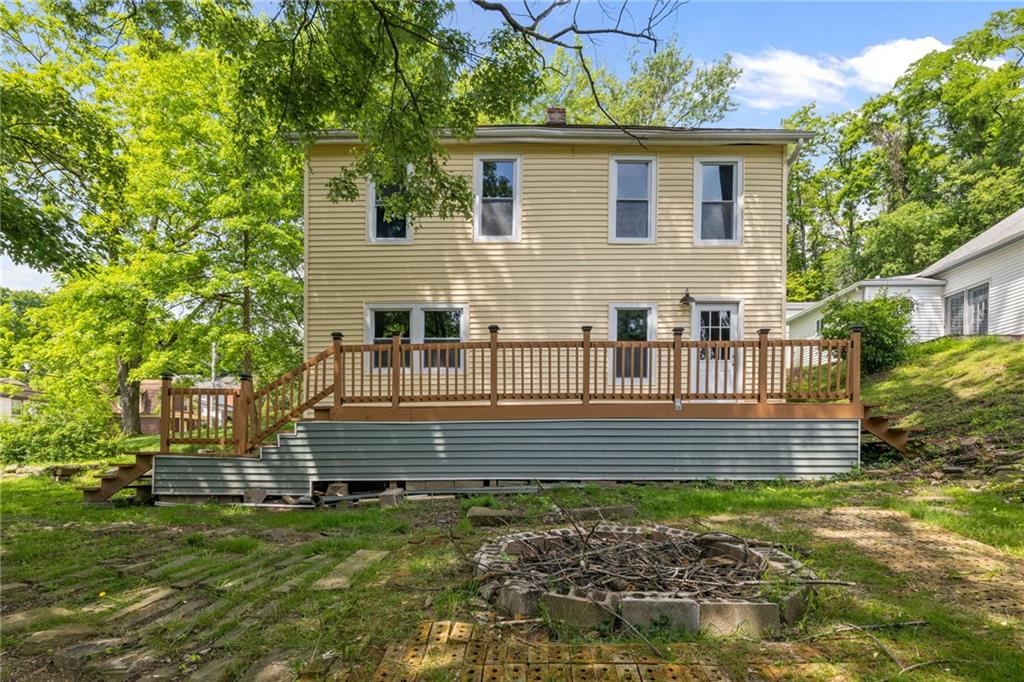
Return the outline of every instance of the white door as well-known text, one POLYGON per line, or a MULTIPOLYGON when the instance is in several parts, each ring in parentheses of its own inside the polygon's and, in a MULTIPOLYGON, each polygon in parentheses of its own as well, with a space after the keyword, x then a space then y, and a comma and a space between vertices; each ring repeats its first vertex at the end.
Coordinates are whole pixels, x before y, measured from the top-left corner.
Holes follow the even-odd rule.
MULTIPOLYGON (((708 394, 709 398, 725 398, 724 393, 732 393, 735 389, 735 381, 742 367, 742 355, 737 349, 713 347, 696 348, 692 355, 691 366, 694 374, 690 380, 691 390, 700 394, 708 394)), ((709 303, 695 305, 694 336, 695 340, 712 342, 737 340, 741 338, 741 328, 738 303, 709 303)))

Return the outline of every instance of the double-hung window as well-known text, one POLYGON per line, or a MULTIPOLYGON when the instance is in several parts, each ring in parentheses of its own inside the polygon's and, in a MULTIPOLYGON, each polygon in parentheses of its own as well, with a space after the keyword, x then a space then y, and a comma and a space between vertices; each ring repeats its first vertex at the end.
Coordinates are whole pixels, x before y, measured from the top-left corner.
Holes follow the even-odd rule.
MULTIPOLYGON (((610 319, 611 341, 649 341, 654 328, 655 307, 648 304, 613 304, 610 309, 610 319)), ((613 379, 619 381, 629 381, 649 378, 651 373, 649 349, 644 347, 623 347, 614 349, 612 367, 613 379)))
POLYGON ((494 156, 479 156, 475 158, 474 181, 475 202, 474 219, 474 241, 518 241, 520 237, 521 203, 521 157, 517 155, 496 155, 494 156))
POLYGON ((988 308, 989 288, 987 283, 955 293, 946 297, 946 334, 951 335, 983 335, 988 333, 988 308))
MULTIPOLYGON (((467 321, 467 306, 458 304, 380 304, 367 307, 367 340, 375 344, 390 344, 395 333, 401 336, 401 344, 432 344, 457 343, 466 339, 467 321)), ((410 369, 434 369, 443 368, 451 370, 461 369, 463 363, 462 352, 454 349, 439 348, 435 350, 430 348, 414 352, 407 351, 402 354, 402 367, 410 369)), ((370 353, 370 369, 379 370, 391 368, 389 349, 370 353)))
POLYGON ((411 226, 407 217, 401 216, 389 215, 385 205, 389 196, 401 191, 400 185, 392 185, 379 187, 370 181, 367 190, 367 204, 368 236, 370 242, 391 243, 411 243, 411 226))
POLYGON ((733 245, 742 243, 742 181, 743 165, 741 159, 696 158, 695 163, 695 240, 696 244, 717 245, 733 245))
POLYGON ((655 193, 656 163, 654 157, 629 157, 612 157, 610 165, 609 220, 609 242, 649 243, 655 241, 655 216, 656 212, 655 193))

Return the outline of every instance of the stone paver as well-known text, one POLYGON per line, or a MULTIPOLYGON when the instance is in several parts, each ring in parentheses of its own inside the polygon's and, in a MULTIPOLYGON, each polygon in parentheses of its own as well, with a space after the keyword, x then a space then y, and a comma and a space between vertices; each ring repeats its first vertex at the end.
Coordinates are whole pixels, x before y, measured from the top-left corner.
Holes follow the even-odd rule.
POLYGON ((318 590, 333 590, 344 589, 350 586, 353 577, 356 573, 385 558, 390 552, 377 550, 361 550, 356 551, 349 557, 339 564, 328 574, 314 583, 311 589, 318 590))
POLYGON ((14 583, 10 583, 0 584, 0 594, 7 596, 30 589, 32 586, 27 583, 22 583, 16 582, 14 583))
POLYGON ((234 667, 236 660, 232 658, 228 657, 227 658, 215 659, 201 665, 185 678, 189 682, 221 682, 227 678, 230 670, 234 667))
POLYGON ((119 620, 143 610, 152 605, 178 594, 178 591, 171 588, 154 588, 145 594, 142 599, 127 606, 107 616, 105 620, 108 622, 119 620))
POLYGON ((74 616, 74 612, 68 609, 60 607, 42 607, 3 616, 3 629, 5 633, 14 633, 33 628, 43 622, 60 618, 66 618, 74 616))
POLYGON ((31 654, 38 653, 52 649, 65 647, 76 641, 99 635, 97 629, 91 625, 75 623, 69 623, 50 629, 36 632, 28 636, 21 645, 21 651, 31 654))
POLYGON ((53 662, 58 668, 68 671, 79 671, 89 658, 114 651, 124 645, 124 640, 120 638, 104 638, 76 644, 55 651, 52 658, 53 662))

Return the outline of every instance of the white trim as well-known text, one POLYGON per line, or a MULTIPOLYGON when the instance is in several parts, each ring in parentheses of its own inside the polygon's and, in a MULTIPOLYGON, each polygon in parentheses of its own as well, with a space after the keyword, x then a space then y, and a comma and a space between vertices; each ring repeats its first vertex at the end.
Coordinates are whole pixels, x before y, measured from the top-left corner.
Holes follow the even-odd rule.
POLYGON ((367 209, 366 213, 367 223, 367 243, 372 244, 408 244, 413 242, 413 222, 406 216, 406 237, 402 238, 381 238, 376 236, 376 197, 375 184, 372 180, 368 180, 366 190, 366 205, 367 209))
MULTIPOLYGON (((991 317, 991 279, 985 279, 943 295, 943 334, 949 336, 976 336, 989 334, 988 330, 983 334, 977 334, 973 332, 973 314, 969 317, 970 310, 968 305, 967 296, 970 291, 983 287, 987 287, 988 316, 991 317), (949 304, 950 299, 957 296, 961 297, 963 302, 962 329, 959 334, 951 334, 950 327, 949 304)), ((986 320, 987 328, 990 320, 986 320)))
MULTIPOLYGON (((410 344, 424 344, 424 319, 423 315, 424 311, 460 310, 460 341, 468 341, 469 319, 469 303, 422 302, 418 303, 398 302, 374 302, 364 304, 364 344, 374 344, 373 327, 373 312, 378 311, 389 311, 408 310, 410 314, 410 344)), ((420 352, 414 352, 411 367, 403 368, 403 371, 421 372, 424 368, 421 363, 420 352)), ((386 372, 391 368, 374 368, 370 366, 370 356, 368 352, 363 364, 365 373, 386 372)), ((463 357, 458 368, 434 367, 430 371, 461 371, 465 365, 463 357)))
MULTIPOLYGON (((652 302, 613 302, 608 304, 609 315, 608 336, 609 341, 617 341, 617 311, 624 310, 648 309, 647 324, 647 340, 652 341, 656 339, 657 311, 657 304, 652 302)), ((638 382, 642 379, 637 377, 632 379, 615 376, 614 355, 614 349, 608 349, 608 382, 614 384, 628 384, 632 382, 638 382)), ((651 378, 657 376, 656 364, 657 358, 657 353, 651 353, 648 362, 648 375, 642 380, 650 382, 651 378)))
POLYGON ((473 218, 473 238, 474 242, 486 243, 491 242, 521 242, 522 185, 523 167, 523 155, 519 153, 507 153, 493 152, 474 154, 473 167, 473 189, 474 195, 473 218), (514 161, 513 206, 513 230, 510 236, 486 236, 480 234, 480 218, 482 214, 482 165, 484 161, 514 161))
MULTIPOLYGON (((691 338, 696 341, 700 341, 699 313, 702 308, 718 306, 735 306, 737 315, 733 327, 735 332, 731 340, 742 340, 744 332, 744 301, 740 299, 703 299, 691 306, 691 338)), ((697 356, 697 349, 692 349, 688 367, 694 368, 693 376, 688 377, 687 382, 691 391, 698 392, 700 375, 699 364, 700 360, 697 356)), ((744 372, 745 368, 744 348, 736 348, 735 353, 734 371, 744 372)), ((733 402, 732 398, 723 400, 701 400, 695 402, 733 402)))
POLYGON ((698 313, 700 308, 706 306, 723 305, 733 305, 737 306, 738 318, 736 324, 736 338, 732 340, 742 340, 744 337, 744 301, 741 299, 708 299, 702 298, 699 302, 695 303, 691 306, 691 317, 690 321, 691 337, 692 340, 700 340, 699 335, 699 318, 698 313))
POLYGON ((641 244, 651 244, 656 243, 657 187, 657 155, 610 155, 609 160, 608 222, 608 243, 641 244), (621 161, 644 161, 649 163, 648 182, 648 236, 640 238, 617 237, 617 231, 616 219, 617 213, 616 208, 618 196, 616 164, 621 161))
POLYGON ((693 240, 695 245, 702 246, 737 246, 743 244, 744 188, 744 161, 742 156, 695 156, 694 161, 694 186, 693 203, 694 207, 693 226, 693 240), (736 166, 735 186, 734 238, 729 240, 719 239, 701 239, 702 223, 702 166, 709 163, 732 164, 736 166))

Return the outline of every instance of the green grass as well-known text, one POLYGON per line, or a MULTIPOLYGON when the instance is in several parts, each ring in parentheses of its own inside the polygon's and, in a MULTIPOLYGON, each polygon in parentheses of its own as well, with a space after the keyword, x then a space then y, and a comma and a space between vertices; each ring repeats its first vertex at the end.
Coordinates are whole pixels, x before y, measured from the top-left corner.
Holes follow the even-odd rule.
MULTIPOLYGON (((908 680, 1010 680, 1023 666, 1024 623, 986 618, 972 609, 958 609, 907 574, 896 574, 845 538, 824 540, 787 516, 787 511, 852 506, 892 508, 1024 558, 1024 507, 991 493, 950 486, 940 488, 855 479, 817 483, 766 482, 757 484, 554 488, 533 496, 489 496, 451 502, 411 503, 389 510, 370 507, 332 511, 271 511, 213 505, 170 507, 83 507, 75 486, 35 477, 0 481, 0 515, 3 519, 4 581, 73 582, 69 575, 101 566, 102 560, 133 555, 155 545, 167 548, 167 556, 197 555, 196 565, 216 566, 221 573, 299 546, 304 554, 321 556, 321 574, 357 549, 388 549, 392 556, 359 576, 354 588, 343 593, 322 593, 299 587, 282 596, 263 588, 229 598, 224 610, 193 622, 172 623, 146 643, 175 661, 203 655, 183 648, 189 628, 210 628, 220 635, 253 615, 235 611, 278 599, 277 607, 228 648, 241 667, 273 650, 291 651, 306 658, 330 650, 345 660, 364 665, 356 679, 369 679, 372 664, 389 644, 406 639, 422 618, 468 619, 476 609, 476 584, 460 553, 472 553, 492 531, 470 528, 461 517, 469 504, 518 507, 537 518, 561 506, 633 503, 645 519, 698 529, 714 526, 809 549, 808 561, 821 575, 858 582, 857 589, 824 588, 807 623, 783 635, 786 642, 812 637, 844 623, 865 624, 902 620, 926 620, 927 627, 878 631, 879 640, 906 660, 954 659, 904 676, 908 680), (938 492, 953 499, 942 507, 916 500, 907 491, 938 492), (764 524, 759 513, 769 513, 777 523, 764 524), (729 516, 729 521, 708 521, 714 516, 729 516)), ((733 673, 743 674, 757 645, 743 640, 701 637, 689 639, 697 649, 733 673)), ((110 571, 90 591, 64 603, 73 609, 105 600, 120 603, 130 591, 149 584, 139 575, 124 577, 110 571)), ((853 679, 883 679, 897 670, 862 637, 853 679)), ((7 656, 24 635, 5 635, 0 643, 7 656)), ((657 632, 658 643, 681 641, 677 634, 657 632)), ((578 642, 587 633, 563 633, 578 642)), ((846 639, 828 646, 851 646, 846 639)), ((619 633, 620 641, 637 641, 619 633)))
POLYGON ((882 404, 885 413, 900 416, 905 423, 924 427, 923 438, 934 441, 948 441, 964 436, 975 436, 991 440, 996 445, 1017 450, 1024 449, 1024 342, 1002 340, 995 337, 975 337, 966 339, 944 338, 912 346, 908 361, 897 368, 864 378, 862 393, 863 401, 882 404))

